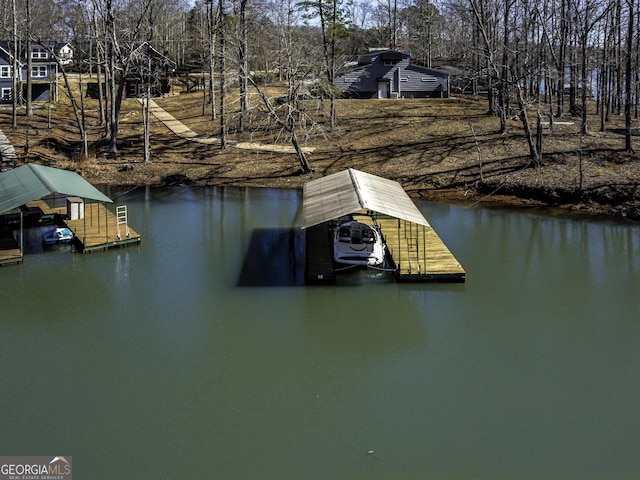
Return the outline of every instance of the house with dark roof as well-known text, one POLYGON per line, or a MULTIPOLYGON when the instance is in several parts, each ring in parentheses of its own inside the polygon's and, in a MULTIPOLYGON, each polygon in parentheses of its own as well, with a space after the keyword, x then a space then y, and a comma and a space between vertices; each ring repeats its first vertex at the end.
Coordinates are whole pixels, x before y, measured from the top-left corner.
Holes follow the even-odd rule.
POLYGON ((449 75, 445 72, 411 64, 409 54, 395 50, 375 50, 360 56, 357 61, 347 65, 343 71, 339 73, 334 80, 335 86, 341 90, 345 98, 449 98, 449 75))
POLYGON ((125 61, 129 66, 125 80, 126 88, 125 92, 127 97, 139 97, 145 95, 147 82, 150 78, 151 82, 151 96, 159 96, 170 92, 170 80, 177 66, 176 62, 167 57, 166 52, 162 53, 155 49, 150 43, 145 41, 134 46, 128 53, 125 61))
MULTIPOLYGON (((32 101, 45 101, 57 99, 57 84, 56 80, 59 69, 59 62, 68 64, 72 58, 72 50, 68 44, 52 41, 32 42, 27 53, 27 43, 22 41, 18 45, 18 57, 17 62, 20 73, 18 77, 20 97, 20 102, 24 97, 26 89, 28 55, 31 59, 32 101), (64 56, 60 57, 61 51, 64 56)), ((0 102, 11 102, 13 97, 13 79, 14 49, 13 42, 5 41, 0 41, 0 102)))
MULTIPOLYGON (((124 96, 128 98, 137 98, 146 96, 147 85, 151 87, 150 96, 158 97, 171 91, 171 80, 177 66, 176 62, 167 57, 166 52, 162 53, 157 50, 148 42, 144 41, 122 50, 126 52, 123 64, 123 68, 119 69, 120 74, 124 74, 124 78, 119 76, 116 81, 124 80, 124 96)), ((100 90, 97 82, 88 82, 86 95, 91 98, 98 99, 100 90)), ((103 84, 102 95, 107 93, 103 84)))

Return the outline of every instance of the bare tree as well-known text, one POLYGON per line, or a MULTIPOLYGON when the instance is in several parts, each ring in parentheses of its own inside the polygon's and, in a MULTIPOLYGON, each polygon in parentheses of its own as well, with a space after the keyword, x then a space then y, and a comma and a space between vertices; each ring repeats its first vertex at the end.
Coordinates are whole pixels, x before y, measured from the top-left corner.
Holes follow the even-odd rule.
POLYGON ((248 77, 250 74, 248 62, 247 20, 247 0, 239 0, 238 41, 238 66, 239 80, 240 104, 239 131, 244 133, 245 127, 245 119, 248 106, 248 77))
POLYGON ((340 40, 348 37, 347 23, 345 17, 341 4, 341 0, 305 0, 301 4, 308 12, 308 18, 314 18, 319 22, 322 36, 323 61, 324 65, 323 71, 326 84, 326 91, 330 100, 330 122, 331 128, 334 128, 336 123, 335 90, 333 86, 336 70, 336 63, 342 50, 339 44, 340 40))
POLYGON ((31 16, 31 0, 25 0, 26 21, 27 25, 26 31, 25 54, 27 58, 27 68, 26 74, 27 78, 26 87, 26 116, 30 118, 33 114, 32 100, 33 84, 32 74, 33 61, 31 37, 33 28, 31 16))
POLYGON ((635 0, 625 0, 628 10, 628 23, 626 49, 625 72, 626 79, 625 88, 625 152, 633 152, 631 129, 631 118, 633 82, 633 47, 634 31, 635 9, 635 0))
POLYGON ((226 60, 227 28, 227 18, 224 0, 218 0, 220 22, 219 45, 220 49, 219 56, 219 73, 220 105, 219 111, 220 121, 220 135, 221 141, 220 145, 222 149, 226 148, 227 144, 226 106, 226 60))
POLYGON ((12 75, 13 84, 12 93, 12 129, 17 129, 17 120, 18 98, 20 94, 19 90, 20 88, 20 78, 21 74, 20 70, 18 41, 19 37, 18 34, 17 19, 16 0, 12 0, 12 40, 13 44, 12 75))
POLYGON ((588 134, 587 119, 587 100, 591 92, 589 80, 589 63, 588 48, 592 33, 597 24, 604 18, 610 6, 606 4, 603 6, 599 0, 571 0, 571 5, 575 15, 576 38, 578 43, 580 54, 580 75, 579 82, 581 98, 581 126, 580 130, 582 134, 588 134))

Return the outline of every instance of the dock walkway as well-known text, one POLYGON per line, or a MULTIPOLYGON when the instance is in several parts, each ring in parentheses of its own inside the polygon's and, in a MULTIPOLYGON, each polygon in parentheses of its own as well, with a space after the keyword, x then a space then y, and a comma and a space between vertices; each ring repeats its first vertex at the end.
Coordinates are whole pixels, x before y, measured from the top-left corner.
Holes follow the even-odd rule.
MULTIPOLYGON (((395 270, 395 278, 401 282, 465 282, 466 272, 432 227, 423 226, 391 217, 383 216, 377 218, 376 221, 381 230, 387 249, 387 260, 391 269, 395 270)), ((335 279, 335 269, 332 258, 332 248, 328 223, 323 223, 306 229, 306 282, 316 284, 333 283, 335 279)), ((354 214, 353 218, 364 223, 374 223, 369 215, 354 214)))
MULTIPOLYGON (((100 203, 90 203, 84 205, 84 218, 72 220, 67 219, 65 222, 70 229, 74 232, 75 237, 74 241, 79 250, 84 253, 135 244, 141 243, 141 236, 127 224, 119 224, 117 215, 112 212, 100 203)), ((52 210, 61 214, 66 214, 66 207, 59 207, 52 210)))
POLYGON ((424 226, 390 217, 383 217, 377 219, 387 246, 387 250, 396 270, 396 274, 399 281, 449 281, 464 282, 466 274, 463 268, 431 226, 424 226))

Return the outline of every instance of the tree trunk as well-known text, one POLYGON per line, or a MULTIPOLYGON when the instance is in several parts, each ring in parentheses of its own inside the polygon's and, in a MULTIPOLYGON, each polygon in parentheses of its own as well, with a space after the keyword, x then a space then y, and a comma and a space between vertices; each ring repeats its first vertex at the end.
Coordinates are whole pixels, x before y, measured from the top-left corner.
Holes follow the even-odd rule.
POLYGON ((115 67, 116 63, 115 54, 115 28, 114 21, 112 0, 106 0, 106 13, 107 57, 109 64, 109 87, 110 91, 109 114, 109 131, 110 137, 109 152, 113 154, 117 153, 118 116, 117 102, 116 97, 115 67))
POLYGON ((302 172, 306 174, 314 172, 311 168, 304 152, 300 146, 297 138, 295 126, 291 124, 290 132, 291 140, 297 155, 301 168, 302 172))
MULTIPOLYGON (((106 121, 106 115, 104 101, 104 92, 102 82, 102 63, 101 50, 98 46, 97 38, 99 31, 96 10, 95 8, 93 11, 93 22, 94 36, 96 40, 95 56, 96 58, 96 73, 98 93, 99 122, 99 125, 105 125, 106 121)), ((91 63, 93 59, 90 58, 91 63)))
POLYGON ((580 132, 585 135, 588 133, 587 122, 587 94, 589 89, 587 88, 588 84, 588 73, 587 69, 588 65, 587 54, 587 35, 585 34, 581 44, 582 49, 581 70, 580 80, 582 85, 581 92, 581 125, 580 132))
POLYGON ((207 0, 207 23, 209 47, 209 79, 208 83, 209 97, 211 104, 211 120, 216 120, 216 114, 215 83, 214 81, 215 63, 215 49, 216 35, 215 30, 218 23, 217 14, 214 19, 213 0, 207 0))
POLYGON ((558 70, 557 93, 557 103, 556 114, 559 119, 564 115, 564 101, 565 79, 566 57, 566 50, 568 38, 568 20, 567 22, 568 9, 566 3, 567 0, 562 0, 561 4, 560 21, 560 39, 558 47, 558 70))
POLYGON ((539 167, 541 164, 541 158, 540 153, 537 148, 531 130, 528 115, 521 88, 517 81, 515 83, 515 88, 517 95, 518 106, 520 110, 520 117, 530 153, 530 157, 535 167, 539 167))
POLYGON ((628 27, 626 51, 626 65, 625 102, 625 152, 633 152, 631 129, 631 108, 632 96, 631 94, 633 86, 632 79, 633 37, 634 29, 634 8, 635 0, 627 0, 627 4, 629 9, 628 22, 628 27))
POLYGON ((31 10, 30 0, 26 0, 25 2, 27 29, 26 47, 27 67, 26 100, 25 108, 26 108, 25 114, 28 118, 33 116, 32 96, 33 86, 32 70, 33 64, 32 54, 31 50, 32 48, 31 35, 32 31, 31 10))
POLYGON ((150 112, 151 90, 152 68, 150 47, 148 50, 148 63, 147 67, 148 69, 146 77, 146 102, 143 103, 144 109, 143 116, 144 114, 144 156, 143 161, 145 164, 149 162, 150 158, 150 112))
POLYGON ((246 8, 247 0, 241 0, 240 3, 239 30, 239 47, 238 51, 239 55, 239 77, 240 107, 239 132, 245 132, 245 119, 248 106, 248 96, 247 98, 248 84, 247 77, 249 73, 247 54, 247 36, 246 13, 246 8))
POLYGON ((19 67, 18 56, 19 51, 18 46, 17 14, 16 5, 16 0, 12 0, 12 10, 13 50, 12 73, 13 84, 12 95, 12 129, 17 129, 17 117, 18 99, 20 94, 21 74, 19 67))
POLYGON ((226 52, 226 18, 224 0, 219 0, 220 16, 220 23, 221 27, 220 32, 220 45, 219 68, 220 94, 220 127, 221 149, 225 149, 227 145, 226 130, 226 113, 225 109, 226 105, 226 93, 225 74, 226 64, 225 60, 226 52))

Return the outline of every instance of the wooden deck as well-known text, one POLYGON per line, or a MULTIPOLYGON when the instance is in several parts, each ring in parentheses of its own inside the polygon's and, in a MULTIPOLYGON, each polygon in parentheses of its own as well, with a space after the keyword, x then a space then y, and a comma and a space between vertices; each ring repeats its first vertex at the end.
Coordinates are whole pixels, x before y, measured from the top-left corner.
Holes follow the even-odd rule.
POLYGON ((464 282, 466 274, 462 267, 431 226, 426 227, 392 217, 380 217, 376 220, 383 234, 392 266, 396 269, 396 275, 399 281, 441 281, 464 282))
POLYGON ((23 256, 21 250, 17 247, 13 238, 8 239, 0 239, 0 266, 14 264, 18 264, 23 262, 23 256))
MULTIPOLYGON (((137 244, 141 243, 141 236, 129 226, 125 224, 118 225, 118 216, 106 208, 103 204, 97 203, 85 204, 83 211, 85 218, 77 220, 64 220, 64 223, 75 233, 74 244, 78 251, 86 253, 94 251, 137 244)), ((13 231, 20 228, 19 221, 19 213, 0 217, 0 266, 22 263, 24 257, 13 235, 13 231)), ((51 221, 61 224, 68 213, 66 207, 51 207, 42 200, 36 200, 27 204, 22 210, 27 215, 35 215, 38 219, 43 215, 56 215, 55 220, 52 216, 51 221)))
MULTIPOLYGON (((104 250, 115 247, 120 247, 133 244, 138 244, 142 241, 140 235, 129 226, 122 225, 118 226, 117 216, 101 203, 90 203, 84 205, 84 218, 76 220, 64 220, 68 227, 74 232, 75 236, 74 242, 79 251, 86 253, 98 250, 104 250)), ((52 209, 57 213, 66 214, 66 207, 52 209)))
MULTIPOLYGON (((399 282, 465 282, 465 271, 432 227, 426 227, 392 217, 378 216, 377 223, 381 229, 387 248, 387 268, 395 269, 395 277, 399 282)), ((305 277, 307 283, 333 283, 335 279, 335 272, 332 257, 332 249, 327 222, 307 229, 306 236, 306 264, 305 277)), ((353 218, 364 223, 374 223, 369 215, 353 214, 353 218)))

